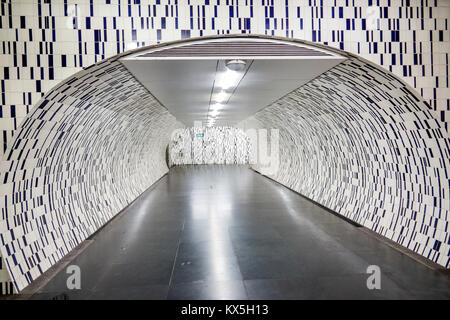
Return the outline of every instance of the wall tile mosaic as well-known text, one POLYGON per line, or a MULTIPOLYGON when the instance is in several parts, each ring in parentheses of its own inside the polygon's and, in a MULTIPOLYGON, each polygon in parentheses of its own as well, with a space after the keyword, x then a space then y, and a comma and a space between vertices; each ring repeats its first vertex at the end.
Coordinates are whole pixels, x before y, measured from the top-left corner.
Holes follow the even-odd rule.
MULTIPOLYGON (((425 118, 414 119, 418 115, 414 112, 404 119, 384 117, 380 134, 373 133, 380 124, 375 120, 369 120, 372 136, 382 138, 388 131, 387 146, 379 149, 383 157, 372 154, 375 159, 382 161, 377 170, 385 170, 387 177, 374 178, 374 188, 380 188, 380 199, 373 218, 384 223, 389 212, 394 212, 396 219, 390 226, 375 227, 381 233, 446 266, 444 247, 448 249, 448 160, 448 141, 438 135, 449 135, 450 101, 449 70, 450 34, 448 24, 450 13, 450 0, 210 0, 204 1, 142 0, 4 0, 0 2, 0 156, 14 143, 13 136, 30 134, 17 129, 38 102, 53 86, 59 91, 59 83, 80 70, 114 55, 131 49, 161 42, 205 35, 245 33, 273 35, 312 41, 357 54, 394 73, 414 88, 425 99, 427 106, 420 106, 425 118), (396 156, 383 153, 396 147, 414 171, 401 171, 402 167, 390 162, 396 156), (401 122, 399 134, 409 133, 408 140, 398 139, 400 146, 391 145, 391 134, 397 120, 401 122), (414 188, 415 201, 411 200, 411 193, 399 193, 398 188, 390 185, 409 177, 408 189, 414 188), (403 216, 421 213, 422 226, 417 218, 411 220, 403 216), (436 112, 436 123, 423 107, 436 112), (394 179, 397 168, 404 177, 394 179), (393 203, 390 211, 386 207, 386 203, 393 203), (380 206, 387 214, 378 212, 380 206), (413 150, 418 158, 413 160, 413 150), (378 186, 385 182, 390 186, 378 186), (403 227, 392 229, 392 225, 403 227)), ((23 177, 23 182, 2 185, 1 194, 15 194, 7 200, 14 209, 6 210, 3 203, 2 220, 14 219, 14 228, 23 225, 20 235, 38 225, 36 221, 59 206, 71 207, 69 203, 54 202, 42 185, 52 185, 48 176, 37 181, 40 191, 31 187, 29 175, 54 175, 52 158, 54 154, 48 148, 53 143, 63 144, 64 135, 59 139, 52 137, 45 141, 32 141, 45 150, 38 160, 31 160, 27 151, 19 156, 27 159, 23 168, 14 164, 23 177), (30 161, 35 161, 38 168, 25 170, 30 161), (41 208, 28 213, 29 207, 41 208), (34 199, 32 205, 26 199, 34 199)), ((43 229, 37 229, 32 237, 19 238, 16 233, 8 235, 2 242, 14 241, 9 258, 18 277, 16 284, 21 288, 44 267, 50 265, 78 240, 72 240, 62 247, 59 239, 57 245, 41 244, 42 248, 52 247, 37 255, 38 247, 28 246, 43 229), (19 256, 20 240, 27 250, 19 256)), ((73 191, 75 203, 84 203, 87 194, 80 195, 78 189, 84 178, 76 178, 84 169, 75 163, 85 160, 80 155, 71 166, 73 172, 62 175, 64 183, 55 178, 63 200, 73 191)), ((331 207, 339 208, 338 201, 344 207, 338 211, 349 216, 355 215, 343 201, 356 201, 358 186, 352 185, 350 195, 344 194, 339 198, 324 200, 331 207)), ((27 126, 37 126, 42 121, 59 119, 60 112, 52 119, 50 110, 39 119, 30 120, 38 113, 46 110, 37 108, 26 121, 27 126)), ((108 170, 103 177, 89 177, 94 193, 107 185, 106 181, 113 178, 108 170)), ((275 178, 296 190, 308 185, 307 181, 288 181, 287 173, 275 178)), ((4 293, 10 292, 10 284, 1 281, 6 267, 4 260, 0 270, 0 282, 4 293)), ((20 150, 28 150, 32 140, 18 138, 15 143, 20 150)), ((358 184, 362 173, 344 177, 346 184, 358 184)), ((284 159, 301 172, 299 158, 288 159, 286 154, 284 159)), ((347 163, 348 168, 363 167, 358 161, 363 161, 355 155, 353 162, 347 163)), ((4 164, 0 172, 2 180, 13 168, 4 164)), ((325 102, 315 97, 313 107, 326 106, 325 102)), ((142 189, 142 185, 133 192, 127 189, 125 199, 131 199, 131 195, 142 189)), ((372 85, 379 90, 387 89, 375 81, 372 85)), ((62 105, 70 104, 72 93, 69 89, 67 104, 63 99, 62 105)), ((380 104, 383 108, 393 103, 388 99, 380 104)), ((42 130, 53 132, 47 125, 42 125, 42 130)), ((9 175, 8 179, 19 179, 18 175, 9 175)), ((87 118, 83 130, 91 124, 87 118)), ((267 124, 279 124, 274 122, 278 115, 267 124)), ((86 148, 81 143, 73 148, 86 148)), ((88 160, 97 165, 101 160, 88 160)), ((123 192, 114 187, 110 192, 123 192)), ((140 165, 135 163, 134 168, 139 171, 140 165)), ((63 229, 52 232, 68 233, 63 229)), ((312 192, 318 200, 317 189, 312 192)), ((362 118, 372 116, 371 111, 362 118)), ((160 166, 155 172, 163 172, 160 166)), ((126 111, 117 113, 126 116, 126 111)), ((106 220, 98 219, 97 224, 106 220)))
POLYGON ((441 122, 435 118, 424 101, 407 86, 390 74, 357 58, 350 58, 303 86, 272 104, 240 124, 240 128, 279 128, 279 169, 271 178, 330 209, 388 238, 447 268, 450 268, 450 140, 441 122))
MULTIPOLYGON (((182 126, 127 70, 122 64, 113 58, 81 71, 57 86, 44 97, 26 119, 16 136, 15 142, 6 153, 0 167, 0 199, 0 246, 3 262, 8 269, 16 289, 21 290, 102 226, 168 171, 166 160, 166 151, 171 131, 182 126)), ((3 278, 3 286, 8 285, 3 278)))
POLYGON ((208 35, 245 33, 273 35, 306 40, 319 43, 360 55, 396 74, 417 90, 448 127, 450 108, 449 69, 450 35, 449 27, 450 1, 446 0, 210 0, 204 1, 150 0, 4 0, 0 2, 0 85, 1 89, 0 114, 0 153, 4 152, 19 124, 43 95, 60 81, 80 70, 106 58, 131 49, 161 42, 208 35))

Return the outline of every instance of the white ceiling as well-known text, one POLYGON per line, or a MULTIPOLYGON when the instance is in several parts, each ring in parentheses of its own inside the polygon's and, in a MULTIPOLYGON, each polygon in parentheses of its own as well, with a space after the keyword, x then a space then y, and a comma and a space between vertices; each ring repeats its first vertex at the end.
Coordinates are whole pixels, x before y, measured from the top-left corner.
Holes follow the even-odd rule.
MULTIPOLYGON (((225 70, 223 57, 209 57, 204 59, 172 58, 167 60, 163 59, 139 58, 135 56, 122 59, 122 63, 178 120, 189 126, 193 125, 195 121, 202 121, 206 123, 214 81, 221 70, 225 70)), ((229 99, 217 117, 215 125, 234 125, 248 117, 343 61, 345 58, 334 55, 323 57, 309 57, 293 58, 255 57, 251 59, 244 57, 247 62, 247 71, 229 99)))

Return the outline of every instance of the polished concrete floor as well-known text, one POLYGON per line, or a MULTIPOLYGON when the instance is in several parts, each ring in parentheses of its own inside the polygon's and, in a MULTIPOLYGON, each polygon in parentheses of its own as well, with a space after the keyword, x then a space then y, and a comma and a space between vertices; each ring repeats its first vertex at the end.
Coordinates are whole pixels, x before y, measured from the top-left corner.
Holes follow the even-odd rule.
POLYGON ((170 172, 92 238, 92 243, 69 263, 81 267, 81 290, 68 290, 66 284, 67 275, 64 268, 31 299, 339 299, 450 299, 450 281, 448 276, 426 267, 345 221, 308 201, 297 194, 243 166, 189 166, 172 168, 170 172), (381 290, 368 290, 366 283, 369 276, 366 272, 369 265, 378 265, 381 269, 381 290))

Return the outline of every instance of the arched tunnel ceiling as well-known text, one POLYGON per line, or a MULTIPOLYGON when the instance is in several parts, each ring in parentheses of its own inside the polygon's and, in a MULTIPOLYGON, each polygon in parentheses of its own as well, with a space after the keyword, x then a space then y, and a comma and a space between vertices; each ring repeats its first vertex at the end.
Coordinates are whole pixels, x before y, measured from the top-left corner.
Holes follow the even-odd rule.
POLYGON ((276 40, 249 38, 225 38, 221 39, 202 40, 166 46, 141 52, 125 57, 120 60, 133 75, 180 121, 189 126, 196 121, 206 122, 215 97, 220 89, 217 84, 221 73, 225 71, 225 61, 229 59, 242 59, 248 63, 237 86, 230 88, 228 97, 216 118, 215 125, 235 125, 293 90, 303 85, 345 60, 345 57, 332 52, 298 43, 288 43, 276 40))

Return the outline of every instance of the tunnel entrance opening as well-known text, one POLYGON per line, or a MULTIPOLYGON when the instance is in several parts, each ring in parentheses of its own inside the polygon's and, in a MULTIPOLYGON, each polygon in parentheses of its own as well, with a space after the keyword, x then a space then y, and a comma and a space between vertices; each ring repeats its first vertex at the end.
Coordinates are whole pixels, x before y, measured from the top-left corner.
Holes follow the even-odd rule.
POLYGON ((170 43, 145 49, 140 49, 123 57, 119 60, 135 78, 163 105, 180 121, 187 126, 236 126, 243 120, 292 91, 346 60, 347 56, 334 50, 328 50, 321 46, 311 45, 305 42, 280 40, 282 38, 253 36, 226 36, 222 37, 207 37, 170 43))
POLYGON ((252 147, 250 139, 242 129, 230 127, 194 127, 175 130, 171 136, 171 141, 169 145, 170 163, 174 165, 216 164, 249 164, 251 155, 252 147))
MULTIPOLYGON (((443 125, 419 95, 400 79, 378 66, 354 55, 308 42, 261 36, 225 36, 192 39, 139 49, 105 60, 70 77, 46 94, 24 120, 4 158, 2 168, 6 168, 0 193, 2 198, 0 223, 3 239, 0 247, 3 261, 17 291, 22 290, 108 221, 168 172, 167 156, 185 164, 238 163, 236 159, 246 159, 245 137, 226 142, 222 130, 246 133, 250 130, 278 130, 278 146, 265 148, 279 150, 279 160, 268 176, 283 185, 427 258, 445 268, 449 267, 448 223, 449 211, 449 139, 443 125), (236 74, 226 72, 226 61, 238 58, 245 61, 245 68, 236 74), (173 132, 181 132, 179 140, 170 140, 173 132), (232 152, 218 153, 215 147, 232 152), (23 241, 15 236, 20 234, 28 240, 23 241), (16 221, 27 221, 27 228, 16 221), (35 255, 43 258, 36 262, 35 255)), ((251 188, 244 186, 241 193, 231 195, 237 199, 258 191, 264 180, 253 181, 249 179, 251 188)), ((282 197, 275 200, 289 214, 296 213, 292 203, 282 197)), ((255 209, 270 221, 270 202, 255 209)), ((270 200, 278 191, 270 186, 263 194, 270 200)), ((232 215, 234 207, 225 205, 229 199, 221 199, 225 211, 232 215)), ((250 226, 246 224, 236 231, 236 237, 241 237, 250 226)), ((198 205, 190 208, 202 214, 198 205)), ((192 173, 201 168, 191 165, 192 173)), ((228 261, 230 269, 237 266, 228 261)), ((289 220, 295 225, 300 219, 289 220)))

